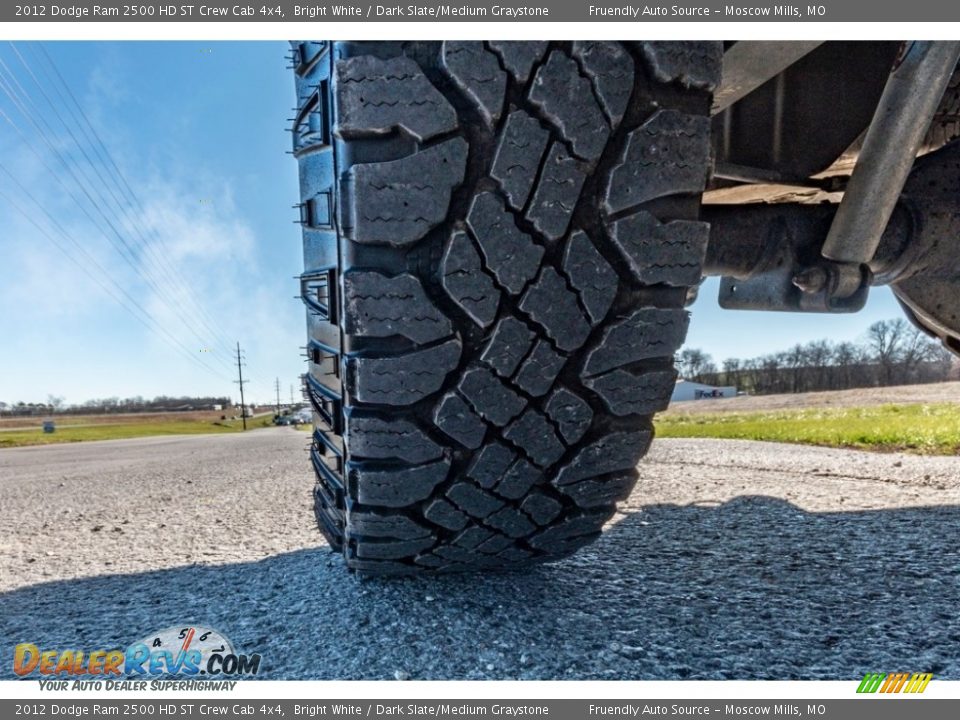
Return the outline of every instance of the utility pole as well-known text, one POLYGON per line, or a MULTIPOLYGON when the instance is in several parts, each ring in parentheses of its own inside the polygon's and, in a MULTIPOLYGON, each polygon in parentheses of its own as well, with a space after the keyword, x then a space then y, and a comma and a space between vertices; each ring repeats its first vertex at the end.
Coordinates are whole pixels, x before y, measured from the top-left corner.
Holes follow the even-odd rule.
POLYGON ((239 342, 237 342, 236 357, 238 372, 238 381, 234 381, 239 383, 241 400, 241 414, 244 432, 247 428, 246 419, 246 409, 244 397, 244 381, 242 375, 242 356, 239 342))
POLYGON ((280 414, 280 385, 278 376, 275 380, 276 404, 276 414, 279 418, 280 414))
POLYGON ((291 408, 295 405, 294 399, 294 386, 292 383, 290 386, 290 404, 291 408))

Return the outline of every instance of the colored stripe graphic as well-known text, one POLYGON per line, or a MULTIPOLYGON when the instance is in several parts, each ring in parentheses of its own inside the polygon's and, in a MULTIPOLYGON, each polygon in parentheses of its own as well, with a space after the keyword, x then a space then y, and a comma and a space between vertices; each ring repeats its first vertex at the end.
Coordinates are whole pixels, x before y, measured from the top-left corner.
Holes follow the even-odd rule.
POLYGON ((875 693, 886 675, 879 673, 867 673, 864 677, 860 685, 857 690, 857 693, 875 693))
POLYGON ((932 673, 914 673, 904 692, 907 693, 922 693, 932 678, 932 673))
POLYGON ((869 694, 878 692, 888 694, 901 692, 914 694, 923 693, 933 676, 929 673, 867 673, 856 690, 857 693, 869 694))

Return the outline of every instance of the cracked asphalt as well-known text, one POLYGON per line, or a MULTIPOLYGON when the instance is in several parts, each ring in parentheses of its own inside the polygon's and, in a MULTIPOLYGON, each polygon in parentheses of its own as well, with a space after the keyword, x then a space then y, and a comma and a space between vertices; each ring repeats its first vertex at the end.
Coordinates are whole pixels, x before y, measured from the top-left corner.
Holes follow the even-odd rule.
POLYGON ((0 676, 10 678, 13 645, 27 641, 55 649, 120 647, 164 627, 196 622, 219 630, 244 651, 262 653, 262 677, 277 679, 857 679, 867 672, 907 669, 960 680, 960 457, 933 458, 738 441, 657 440, 642 465, 639 486, 598 543, 561 562, 516 574, 363 580, 349 574, 325 546, 314 525, 306 434, 284 427, 241 434, 158 438, 0 450, 0 676))

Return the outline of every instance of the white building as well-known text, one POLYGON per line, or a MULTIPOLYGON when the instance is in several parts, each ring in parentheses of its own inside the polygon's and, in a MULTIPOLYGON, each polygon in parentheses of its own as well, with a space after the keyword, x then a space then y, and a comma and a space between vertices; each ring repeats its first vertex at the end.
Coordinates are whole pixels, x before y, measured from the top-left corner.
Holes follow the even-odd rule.
POLYGON ((738 394, 735 386, 713 386, 682 379, 678 379, 671 397, 671 402, 734 397, 738 394))

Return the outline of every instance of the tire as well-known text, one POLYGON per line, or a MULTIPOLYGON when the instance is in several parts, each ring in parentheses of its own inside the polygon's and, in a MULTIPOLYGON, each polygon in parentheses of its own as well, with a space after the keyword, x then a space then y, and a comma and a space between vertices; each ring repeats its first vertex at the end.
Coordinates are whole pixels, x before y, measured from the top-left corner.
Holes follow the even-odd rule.
POLYGON ((513 568, 566 556, 595 538, 637 481, 636 465, 653 438, 652 414, 667 406, 676 378, 672 356, 684 339, 689 319, 683 305, 689 288, 698 284, 709 226, 696 220, 709 166, 711 92, 719 78, 720 43, 383 42, 293 44, 298 104, 293 133, 300 174, 305 271, 301 278, 308 330, 306 389, 315 413, 311 457, 316 472, 315 505, 319 527, 350 568, 368 574, 513 568))

